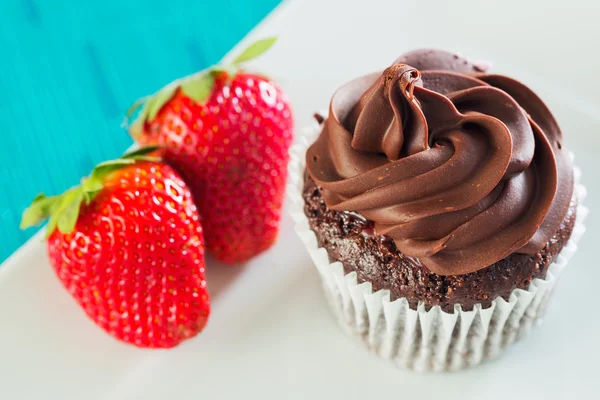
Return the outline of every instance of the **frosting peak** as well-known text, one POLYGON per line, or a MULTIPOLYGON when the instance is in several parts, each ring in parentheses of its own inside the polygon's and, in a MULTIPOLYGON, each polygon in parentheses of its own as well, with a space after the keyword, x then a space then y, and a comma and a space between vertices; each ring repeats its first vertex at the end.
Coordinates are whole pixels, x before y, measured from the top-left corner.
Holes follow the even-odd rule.
POLYGON ((348 83, 335 93, 321 135, 307 152, 307 171, 323 189, 324 199, 329 209, 358 212, 375 223, 375 233, 392 237, 400 251, 409 256, 420 258, 425 267, 440 275, 454 275, 472 272, 492 264, 514 252, 533 254, 542 249, 566 216, 573 191, 573 175, 569 157, 561 147, 562 135, 551 113, 540 99, 524 85, 507 77, 482 73, 481 68, 457 55, 435 50, 420 50, 404 55, 382 73, 371 74, 348 83))
POLYGON ((414 68, 405 64, 395 64, 386 69, 374 85, 363 94, 349 117, 348 125, 353 126, 353 138, 351 144, 354 149, 367 152, 385 154, 389 161, 396 161, 402 156, 411 155, 427 149, 427 122, 420 110, 413 93, 415 84, 421 84, 420 72, 414 68))

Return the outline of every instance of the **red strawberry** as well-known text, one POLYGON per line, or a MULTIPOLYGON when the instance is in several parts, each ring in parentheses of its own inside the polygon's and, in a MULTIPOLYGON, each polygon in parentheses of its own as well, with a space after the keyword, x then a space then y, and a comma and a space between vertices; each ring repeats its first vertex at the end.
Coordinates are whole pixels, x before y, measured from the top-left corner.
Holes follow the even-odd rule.
POLYGON ((120 159, 100 164, 80 186, 75 186, 61 195, 49 197, 40 194, 23 214, 22 228, 36 224, 49 217, 47 232, 49 259, 60 280, 93 321, 116 338, 140 347, 168 348, 174 346, 200 332, 207 322, 210 307, 204 274, 204 245, 199 217, 188 188, 172 168, 147 155, 156 148, 146 148, 129 154, 120 159))
POLYGON ((267 249, 273 244, 277 236, 287 175, 288 151, 293 136, 293 118, 287 96, 267 77, 239 71, 240 64, 266 51, 273 43, 275 39, 266 39, 253 44, 226 68, 215 67, 168 85, 147 100, 143 110, 131 129, 133 136, 142 144, 165 146, 165 160, 180 172, 191 189, 202 218, 208 251, 221 261, 228 263, 244 262, 267 249))

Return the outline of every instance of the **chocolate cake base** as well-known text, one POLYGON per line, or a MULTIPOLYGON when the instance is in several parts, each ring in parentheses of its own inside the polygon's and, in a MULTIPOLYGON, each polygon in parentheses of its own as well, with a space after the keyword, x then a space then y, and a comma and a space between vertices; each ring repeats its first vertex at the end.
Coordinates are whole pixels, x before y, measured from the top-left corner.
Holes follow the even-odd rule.
POLYGON ((326 249, 331 262, 338 261, 344 265, 345 274, 355 271, 359 282, 371 282, 374 291, 385 289, 390 291, 392 301, 405 296, 413 309, 422 300, 427 307, 438 305, 446 312, 452 312, 455 304, 460 304, 464 310, 470 310, 477 304, 481 304, 486 309, 497 296, 507 299, 515 288, 527 289, 533 279, 545 277, 549 266, 570 238, 576 220, 576 200, 572 200, 568 214, 556 233, 539 253, 532 255, 514 253, 490 266, 472 273, 453 276, 441 276, 433 273, 417 259, 405 255, 398 250, 390 237, 373 235, 373 223, 354 213, 329 210, 324 203, 320 189, 310 177, 306 175, 303 196, 305 203, 304 211, 317 238, 319 246, 326 249))

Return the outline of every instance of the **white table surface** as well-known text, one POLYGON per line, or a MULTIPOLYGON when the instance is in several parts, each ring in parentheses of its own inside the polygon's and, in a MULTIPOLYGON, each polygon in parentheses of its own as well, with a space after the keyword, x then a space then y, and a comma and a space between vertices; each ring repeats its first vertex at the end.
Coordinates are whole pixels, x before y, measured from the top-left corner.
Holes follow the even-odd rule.
POLYGON ((600 2, 579 0, 559 1, 479 1, 405 0, 335 1, 299 0, 284 3, 245 40, 249 41, 270 34, 279 34, 280 40, 270 53, 256 62, 256 68, 274 75, 291 96, 299 128, 309 122, 313 111, 326 108, 332 91, 350 78, 385 67, 402 52, 422 46, 433 46, 462 52, 471 58, 493 60, 495 72, 511 75, 529 84, 550 104, 566 134, 566 141, 584 172, 583 180, 590 192, 586 204, 592 209, 580 250, 562 276, 543 326, 497 361, 463 372, 448 374, 419 374, 400 370, 374 356, 342 334, 327 311, 317 275, 287 216, 283 222, 280 240, 272 250, 239 269, 224 268, 208 260, 208 280, 214 298, 210 324, 201 335, 170 351, 139 350, 115 341, 93 325, 60 286, 48 264, 39 234, 0 266, 0 399, 148 399, 230 399, 237 398, 290 399, 357 399, 376 398, 445 399, 598 398, 597 380, 600 330, 600 319, 592 307, 597 303, 600 274, 594 249, 600 239, 598 210, 599 206, 600 72, 600 2))

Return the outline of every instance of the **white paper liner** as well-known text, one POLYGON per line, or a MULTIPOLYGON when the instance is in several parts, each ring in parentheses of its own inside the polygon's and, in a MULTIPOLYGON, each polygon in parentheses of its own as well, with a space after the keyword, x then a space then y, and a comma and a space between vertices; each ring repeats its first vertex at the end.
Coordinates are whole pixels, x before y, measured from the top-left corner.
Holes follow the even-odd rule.
POLYGON ((303 131, 298 143, 291 150, 289 193, 291 200, 291 215, 296 223, 296 231, 305 245, 321 276, 326 296, 333 312, 344 331, 359 340, 378 355, 390 359, 398 366, 421 371, 452 371, 474 366, 487 359, 495 358, 514 341, 525 336, 536 322, 540 322, 550 294, 558 277, 576 251, 578 241, 585 231, 583 223, 589 211, 582 203, 586 196, 586 188, 579 183, 581 172, 575 167, 575 194, 578 200, 576 221, 571 237, 555 261, 550 265, 545 279, 534 279, 527 290, 515 289, 507 301, 500 297, 493 301, 490 307, 484 309, 478 303, 472 311, 463 311, 460 305, 456 305, 453 313, 444 312, 438 305, 427 311, 421 302, 415 310, 411 309, 405 297, 391 301, 389 290, 380 290, 374 293, 370 282, 358 284, 355 271, 345 275, 342 263, 338 262, 330 263, 326 249, 318 247, 317 240, 304 213, 303 187, 304 183, 305 152, 321 130, 317 123, 303 131))

